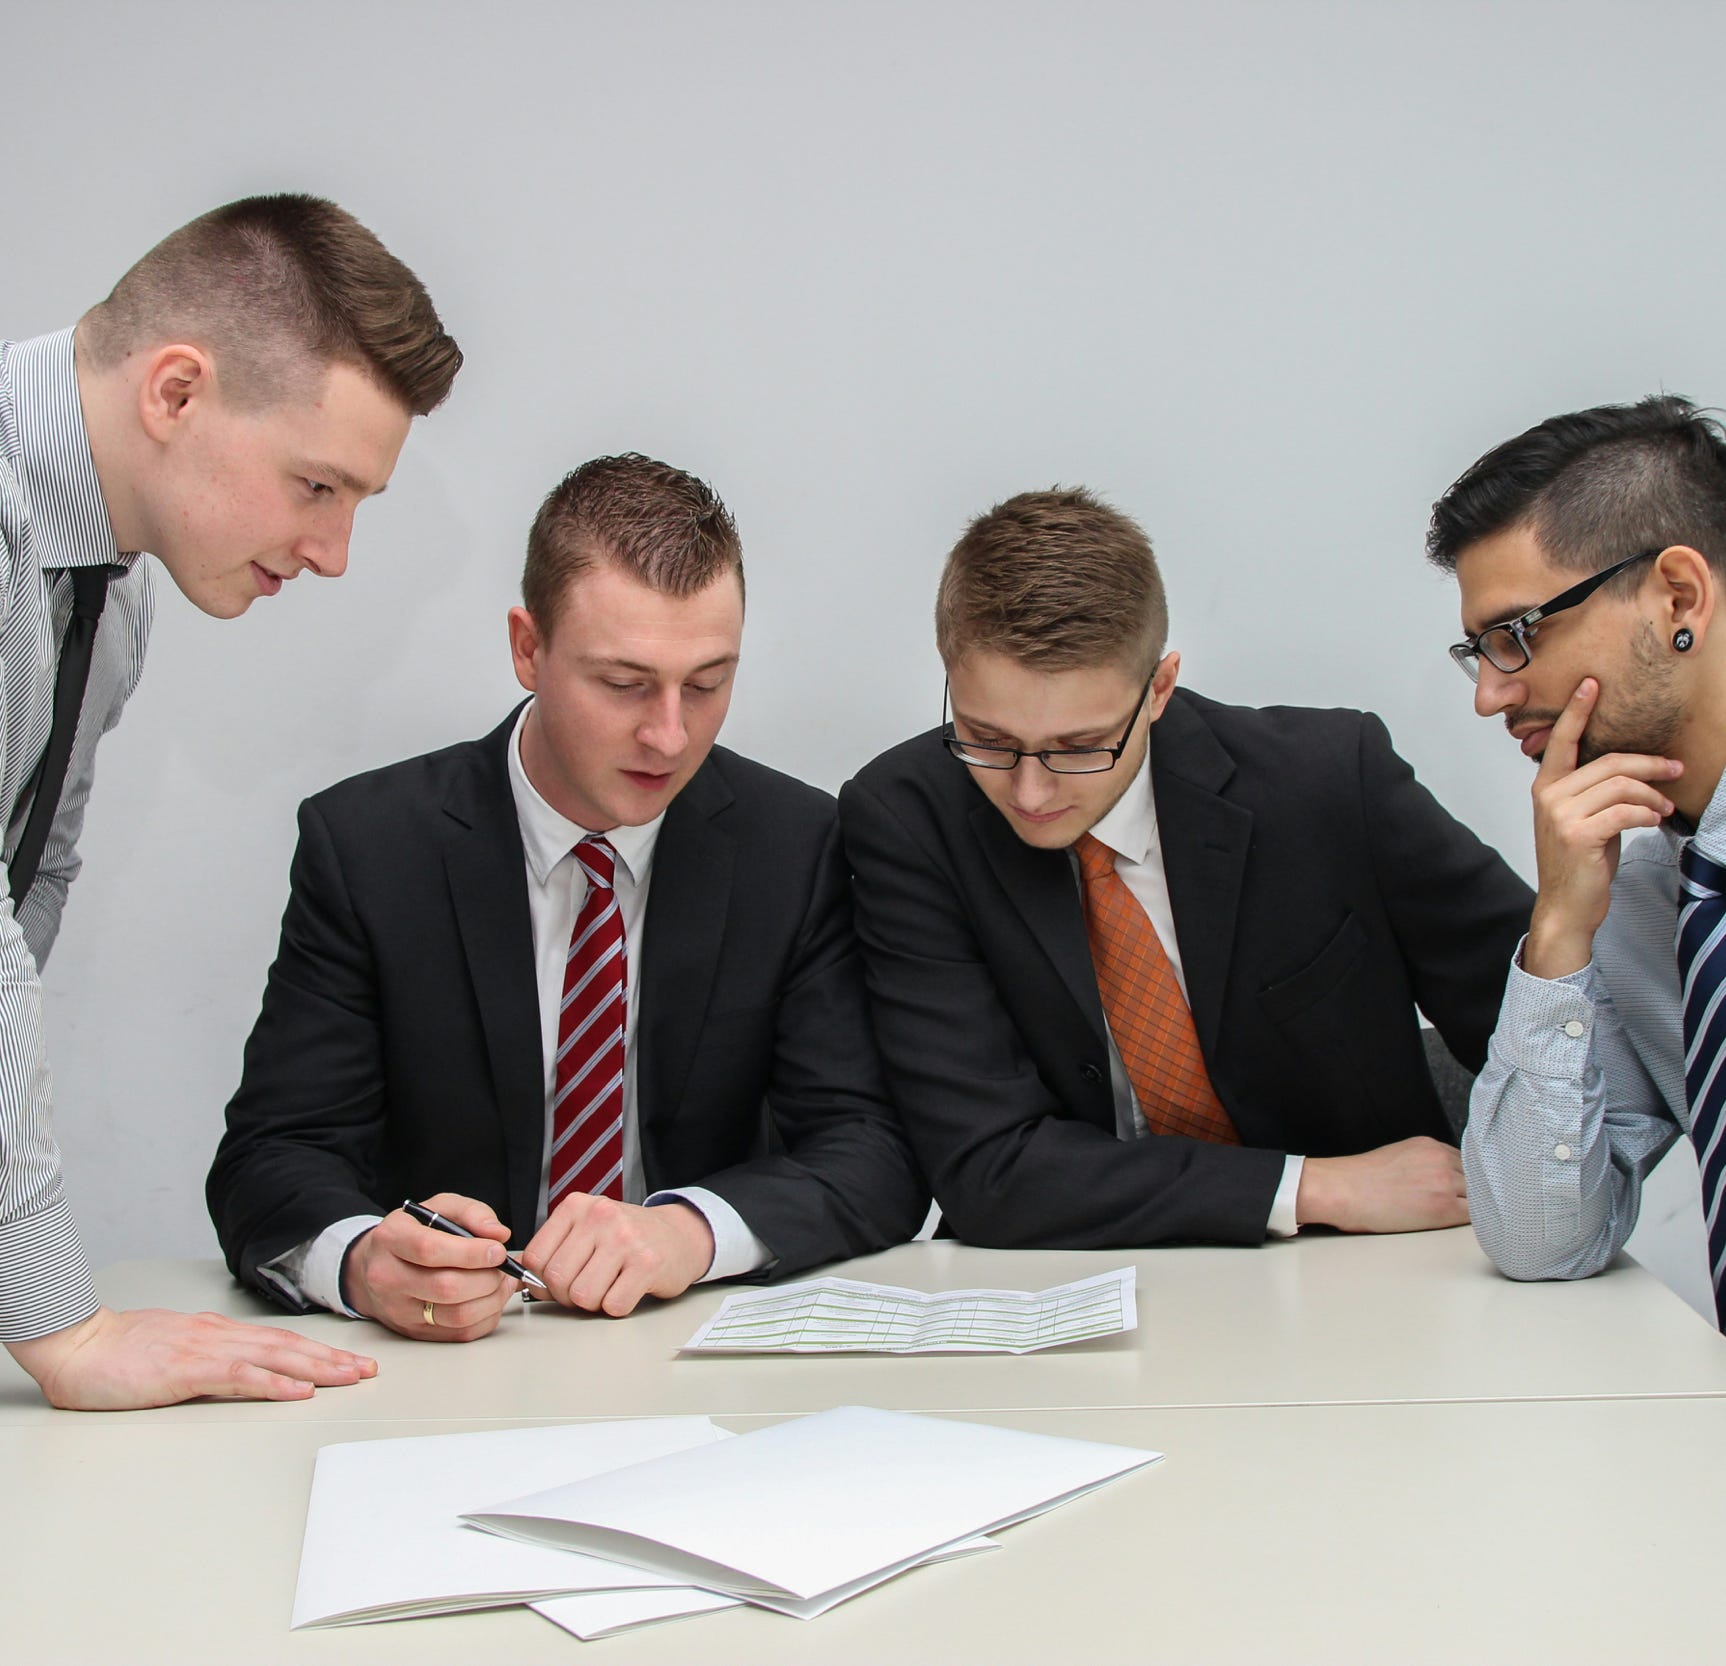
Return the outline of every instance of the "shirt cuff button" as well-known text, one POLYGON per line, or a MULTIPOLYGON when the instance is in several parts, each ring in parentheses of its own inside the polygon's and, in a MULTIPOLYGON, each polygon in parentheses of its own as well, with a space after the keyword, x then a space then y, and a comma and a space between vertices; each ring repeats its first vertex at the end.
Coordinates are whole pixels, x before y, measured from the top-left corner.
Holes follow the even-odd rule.
POLYGON ((1573 1019, 1565 1023, 1562 1027, 1564 1034, 1573 1039, 1580 1038, 1586 1033, 1585 1026, 1582 1022, 1573 1019))

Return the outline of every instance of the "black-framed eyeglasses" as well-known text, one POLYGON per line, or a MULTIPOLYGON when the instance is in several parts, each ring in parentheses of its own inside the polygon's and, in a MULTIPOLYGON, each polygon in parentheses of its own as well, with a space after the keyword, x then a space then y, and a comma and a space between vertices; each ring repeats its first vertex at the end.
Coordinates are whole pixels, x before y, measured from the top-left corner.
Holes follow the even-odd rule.
POLYGON ((958 738, 953 723, 947 720, 949 689, 944 683, 941 738, 947 750, 955 757, 974 769, 1013 770, 1024 757, 1034 757, 1050 772, 1079 774, 1104 772, 1113 768, 1124 751, 1148 696, 1155 674, 1153 670, 1126 722, 1119 742, 1112 747, 1069 749, 1047 749, 1029 752, 1009 747, 978 744, 958 738))
POLYGON ((1472 682, 1478 682, 1480 657, 1485 657, 1499 672, 1512 673, 1527 667, 1532 657, 1530 644, 1535 627, 1546 618, 1581 604, 1611 579, 1638 562, 1660 555, 1662 549, 1651 547, 1606 568, 1513 619, 1493 625, 1448 649, 1449 655, 1472 682))

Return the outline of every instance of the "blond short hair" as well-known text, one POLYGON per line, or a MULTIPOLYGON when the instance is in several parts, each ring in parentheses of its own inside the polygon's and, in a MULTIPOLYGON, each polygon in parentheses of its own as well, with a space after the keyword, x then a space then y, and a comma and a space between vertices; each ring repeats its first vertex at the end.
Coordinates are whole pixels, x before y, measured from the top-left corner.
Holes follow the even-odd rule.
POLYGON ((951 666, 975 651, 1001 654, 1025 666, 1054 671, 1117 663, 1146 676, 1162 654, 1168 631, 1167 599, 1150 542, 1138 524, 1084 488, 1058 489, 1016 495, 973 520, 948 556, 941 579, 935 613, 937 644, 943 660, 951 666))

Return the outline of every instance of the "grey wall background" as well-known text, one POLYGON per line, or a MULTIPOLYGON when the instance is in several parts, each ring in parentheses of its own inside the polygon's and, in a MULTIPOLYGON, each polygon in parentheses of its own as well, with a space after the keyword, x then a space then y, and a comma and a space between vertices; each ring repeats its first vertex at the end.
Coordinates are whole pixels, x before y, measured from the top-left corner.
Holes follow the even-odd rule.
MULTIPOLYGON (((1433 789, 1531 876, 1526 765, 1498 727, 1479 722, 1443 647, 1458 634, 1454 591, 1419 555, 1429 501, 1486 446, 1557 410, 1672 388, 1708 403, 1726 391, 1718 74, 1726 12, 1702 2, 1250 3, 511 4, 6 4, 5 205, 0 330, 15 337, 67 324, 156 238, 211 205, 261 189, 313 189, 343 202, 421 273, 470 358, 450 407, 417 427, 387 499, 363 509, 343 582, 302 581, 233 624, 198 616, 165 581, 144 685, 103 754, 79 879, 46 981, 60 1128, 74 1200, 96 1258, 214 1253, 200 1185, 274 945, 299 798, 348 773, 488 729, 515 697, 502 627, 532 510, 556 477, 589 454, 637 447, 712 478, 739 518, 752 572, 745 666, 726 739, 833 789, 874 752, 935 720, 941 685, 927 617, 940 558, 966 517, 1012 491, 1061 481, 1094 484, 1148 525, 1164 562, 1187 682, 1225 700, 1371 706, 1433 789)), ((1638 1245, 1701 1303, 1695 1173, 1667 1164, 1638 1245)))

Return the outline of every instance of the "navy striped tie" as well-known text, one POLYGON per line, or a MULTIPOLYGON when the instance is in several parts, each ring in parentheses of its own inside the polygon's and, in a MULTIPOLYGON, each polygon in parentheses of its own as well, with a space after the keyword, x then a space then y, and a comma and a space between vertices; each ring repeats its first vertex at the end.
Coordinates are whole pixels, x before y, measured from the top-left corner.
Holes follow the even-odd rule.
POLYGON ((1701 1169, 1702 1199, 1718 1322, 1726 1329, 1726 1155, 1726 1140, 1722 1139, 1726 1107, 1726 867, 1698 850, 1693 839, 1682 847, 1680 858, 1681 899, 1675 949, 1682 992, 1686 1092, 1691 1114, 1691 1133, 1701 1169))

